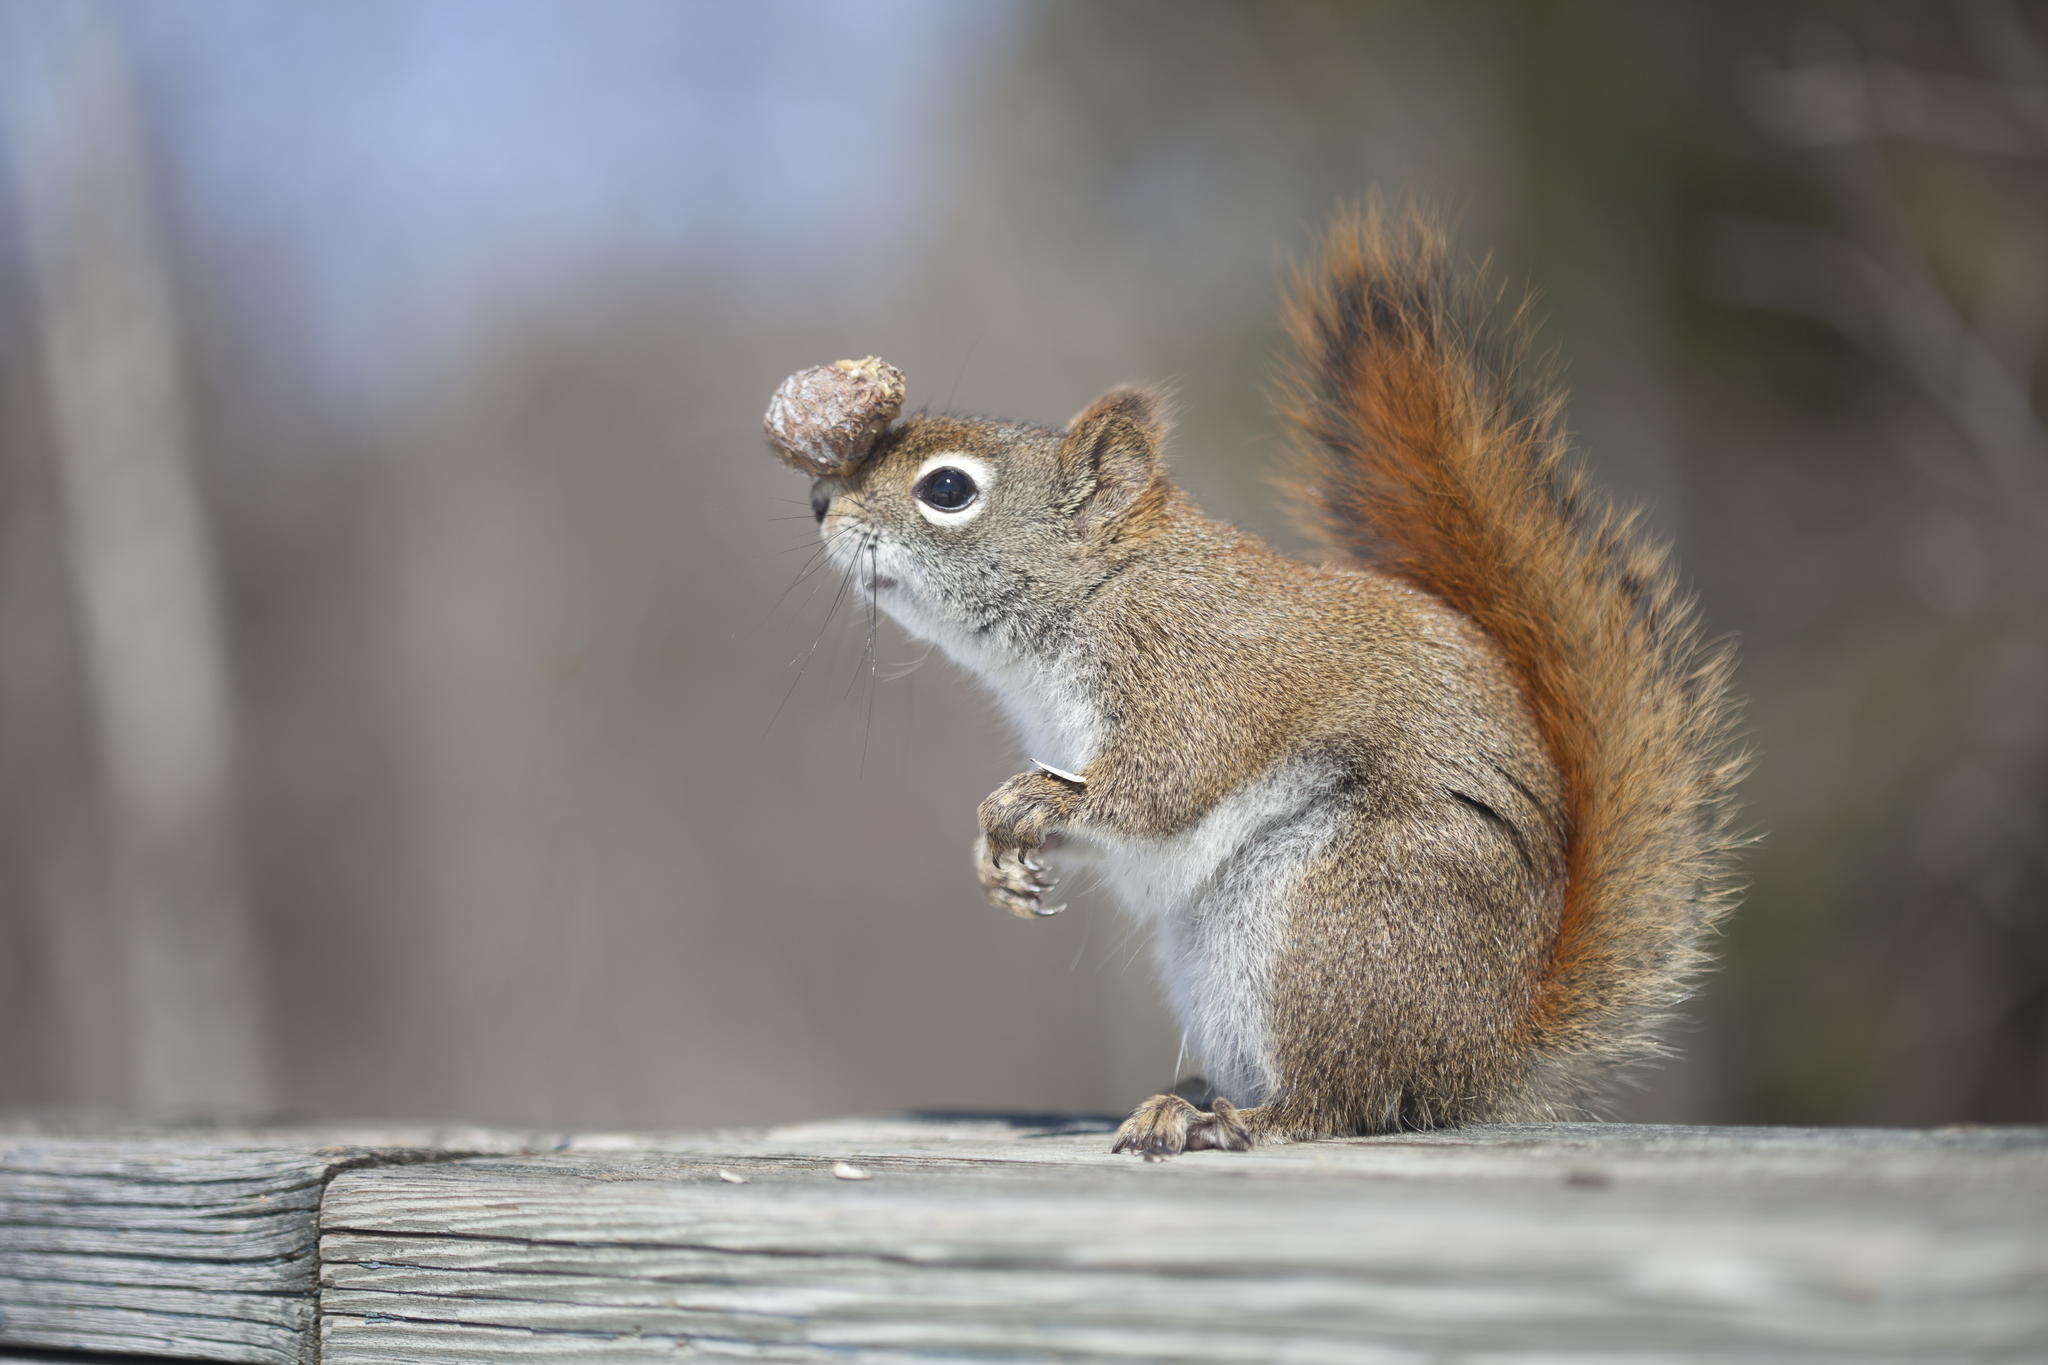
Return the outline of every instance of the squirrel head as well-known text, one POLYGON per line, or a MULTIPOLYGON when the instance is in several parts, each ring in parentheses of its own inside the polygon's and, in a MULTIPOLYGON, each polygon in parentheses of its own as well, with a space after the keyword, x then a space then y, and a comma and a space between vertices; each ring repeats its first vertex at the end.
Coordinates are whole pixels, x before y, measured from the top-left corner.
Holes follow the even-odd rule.
POLYGON ((1029 654, 1073 607, 1088 598, 1156 524, 1170 497, 1161 456, 1170 421, 1165 397, 1155 391, 1119 387, 1092 403, 1063 430, 1007 421, 943 416, 915 416, 882 431, 863 454, 813 483, 811 504, 829 554, 899 625, 954 652, 1029 654))

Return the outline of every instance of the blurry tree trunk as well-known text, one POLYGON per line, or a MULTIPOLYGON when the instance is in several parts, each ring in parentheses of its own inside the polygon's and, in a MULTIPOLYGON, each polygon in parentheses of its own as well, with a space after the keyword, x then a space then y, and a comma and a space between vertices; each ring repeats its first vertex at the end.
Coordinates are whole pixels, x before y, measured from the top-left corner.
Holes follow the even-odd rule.
POLYGON ((171 285, 151 227, 145 162, 131 83, 117 31, 97 5, 12 10, 0 31, 9 49, 5 122, 35 299, 70 574, 102 770, 116 942, 102 945, 119 998, 89 1001, 87 1008, 118 1010, 126 1017, 130 1104, 149 1110, 254 1110, 273 1101, 259 963, 235 833, 232 724, 209 530, 189 458, 171 285))

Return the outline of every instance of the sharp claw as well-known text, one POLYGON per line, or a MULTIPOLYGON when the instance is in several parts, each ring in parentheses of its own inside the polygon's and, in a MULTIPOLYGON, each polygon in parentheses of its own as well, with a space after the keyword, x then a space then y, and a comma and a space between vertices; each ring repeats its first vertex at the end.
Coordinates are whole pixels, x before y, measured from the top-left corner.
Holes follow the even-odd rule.
POLYGON ((1043 913, 1039 908, 1035 897, 1012 892, 999 890, 991 898, 992 902, 1000 908, 1016 917, 1025 918, 1035 917, 1043 913))
POLYGON ((984 833, 978 846, 978 868, 981 882, 989 900, 999 908, 1019 917, 1047 917, 1060 913, 1066 906, 1042 907, 1040 898, 1052 889, 1055 882, 1041 857, 1042 849, 1036 846, 1012 846, 998 850, 990 848, 990 837, 984 833))

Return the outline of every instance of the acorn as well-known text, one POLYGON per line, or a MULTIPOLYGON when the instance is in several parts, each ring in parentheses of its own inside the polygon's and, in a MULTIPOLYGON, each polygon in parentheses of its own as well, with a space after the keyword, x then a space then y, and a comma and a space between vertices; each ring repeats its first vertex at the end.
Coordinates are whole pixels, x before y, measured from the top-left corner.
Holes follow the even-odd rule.
POLYGON ((868 455, 879 435, 899 416, 907 388, 903 373, 875 356, 801 370, 784 381, 773 394, 764 421, 764 429, 775 452, 790 466, 812 477, 844 477, 868 455))

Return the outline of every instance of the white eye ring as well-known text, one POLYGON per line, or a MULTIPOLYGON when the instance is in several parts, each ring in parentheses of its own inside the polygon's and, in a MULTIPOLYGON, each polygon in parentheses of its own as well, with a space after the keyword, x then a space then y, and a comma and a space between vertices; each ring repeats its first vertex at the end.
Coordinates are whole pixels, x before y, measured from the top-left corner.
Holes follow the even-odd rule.
POLYGON ((966 506, 952 510, 939 509, 928 504, 920 498, 912 497, 918 511, 931 524, 943 526, 958 526, 970 521, 980 514, 986 505, 994 483, 992 470, 986 462, 974 457, 958 453, 943 453, 929 458, 920 465, 912 481, 913 489, 935 468, 952 467, 962 470, 973 479, 978 489, 977 495, 966 506))

